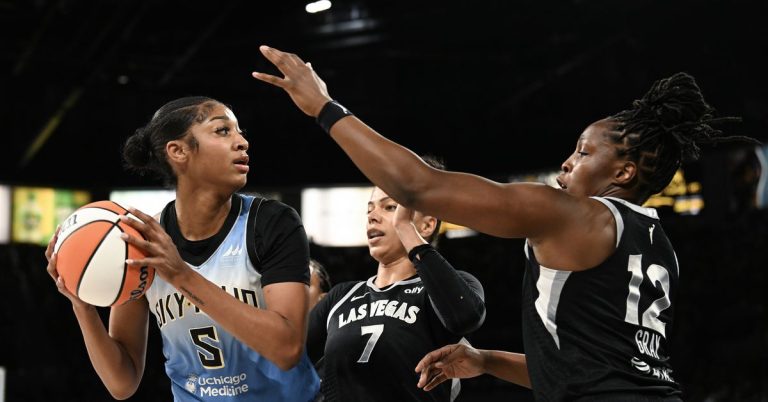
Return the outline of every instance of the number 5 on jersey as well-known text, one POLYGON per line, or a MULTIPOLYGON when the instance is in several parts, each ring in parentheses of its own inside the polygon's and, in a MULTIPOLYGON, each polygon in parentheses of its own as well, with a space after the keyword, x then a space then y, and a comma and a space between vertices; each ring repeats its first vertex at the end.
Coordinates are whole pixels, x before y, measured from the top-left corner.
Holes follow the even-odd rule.
POLYGON ((221 349, 209 343, 212 342, 218 343, 218 338, 216 328, 212 326, 197 328, 192 328, 189 330, 192 341, 198 348, 198 356, 204 368, 215 369, 224 367, 223 355, 221 349))

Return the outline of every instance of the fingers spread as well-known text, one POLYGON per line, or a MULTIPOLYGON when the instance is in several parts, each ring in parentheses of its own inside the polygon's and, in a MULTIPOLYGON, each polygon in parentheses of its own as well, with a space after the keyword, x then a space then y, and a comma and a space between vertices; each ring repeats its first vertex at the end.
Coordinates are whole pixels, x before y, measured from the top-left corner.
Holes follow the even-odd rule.
POLYGON ((151 262, 155 260, 152 258, 144 258, 142 259, 127 259, 125 260, 126 264, 141 267, 153 265, 151 266, 157 266, 157 264, 151 262))
POLYGON ((255 78, 273 85, 281 88, 285 88, 285 80, 281 78, 268 74, 256 72, 252 72, 252 76, 255 78))
POLYGON ((137 246, 143 250, 147 251, 151 245, 151 242, 142 238, 138 238, 130 235, 126 233, 122 233, 120 236, 125 242, 137 246))
POLYGON ((151 225, 155 220, 152 216, 148 215, 141 211, 134 208, 128 208, 128 211, 132 214, 138 218, 144 223, 148 225, 151 225))

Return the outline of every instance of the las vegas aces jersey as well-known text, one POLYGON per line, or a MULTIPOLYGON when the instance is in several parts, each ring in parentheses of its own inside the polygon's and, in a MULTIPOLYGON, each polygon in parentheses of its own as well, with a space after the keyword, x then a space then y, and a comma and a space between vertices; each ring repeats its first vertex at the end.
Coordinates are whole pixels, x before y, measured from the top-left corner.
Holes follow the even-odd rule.
MULTIPOLYGON (((461 340, 462 336, 451 333, 445 328, 433 307, 420 277, 415 276, 380 289, 374 284, 375 276, 363 282, 347 282, 336 285, 311 313, 308 347, 311 358, 324 353, 323 360, 321 389, 327 401, 451 401, 458 392, 459 385, 458 381, 444 383, 429 393, 415 387, 419 378, 414 371, 419 360, 434 349, 461 340)), ((456 271, 459 276, 468 283, 477 283, 477 279, 462 271, 456 271)))
POLYGON ((538 263, 531 247, 526 244, 527 268, 524 280, 523 299, 523 335, 529 373, 535 398, 542 401, 586 400, 619 400, 623 401, 678 400, 680 391, 670 364, 670 341, 679 271, 676 256, 654 209, 640 207, 620 199, 593 197, 611 210, 616 223, 617 241, 615 252, 601 264, 585 271, 573 272, 550 269, 538 263))

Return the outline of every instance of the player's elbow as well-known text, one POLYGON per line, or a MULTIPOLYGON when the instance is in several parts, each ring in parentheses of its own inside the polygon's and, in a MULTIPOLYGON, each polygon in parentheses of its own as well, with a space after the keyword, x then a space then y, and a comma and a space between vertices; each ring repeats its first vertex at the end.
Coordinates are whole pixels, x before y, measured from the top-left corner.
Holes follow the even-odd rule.
POLYGON ((425 196, 432 187, 432 183, 422 178, 415 178, 411 180, 405 180, 395 183, 391 191, 387 191, 384 189, 390 197, 403 206, 413 209, 419 210, 426 205, 424 205, 423 201, 426 197, 425 196))
POLYGON ((472 333, 481 327, 484 322, 486 314, 485 306, 482 304, 478 305, 473 313, 462 316, 455 317, 450 323, 446 323, 446 329, 455 334, 463 336, 472 333))
POLYGON ((278 357, 276 358, 275 365, 283 371, 287 371, 293 368, 300 362, 303 352, 303 345, 299 343, 285 346, 278 357))
POLYGON ((130 384, 123 384, 119 385, 107 386, 108 391, 113 398, 117 400, 125 400, 133 396, 138 388, 138 384, 134 385, 130 384))

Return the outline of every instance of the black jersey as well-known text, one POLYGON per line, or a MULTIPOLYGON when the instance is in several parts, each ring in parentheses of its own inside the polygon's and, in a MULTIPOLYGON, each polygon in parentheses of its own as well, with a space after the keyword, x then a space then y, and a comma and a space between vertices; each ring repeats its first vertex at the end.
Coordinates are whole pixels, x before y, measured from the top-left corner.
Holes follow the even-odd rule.
POLYGON ((594 197, 612 210, 617 228, 617 243, 615 252, 605 261, 592 269, 576 272, 556 270, 539 265, 531 247, 526 244, 527 267, 523 292, 523 326, 524 344, 530 378, 535 398, 542 401, 585 400, 616 400, 629 401, 677 399, 681 393, 670 365, 670 340, 679 272, 676 256, 654 209, 640 207, 620 199, 594 197))
MULTIPOLYGON (((419 360, 435 349, 461 340, 462 335, 447 329, 445 322, 449 319, 440 315, 434 306, 441 305, 432 300, 421 277, 415 276, 380 289, 374 283, 375 276, 363 282, 348 282, 336 285, 311 313, 308 346, 310 357, 316 360, 318 354, 324 354, 321 389, 327 401, 452 401, 458 392, 458 381, 448 382, 429 392, 416 388, 418 377, 414 370, 419 360)), ((482 288, 477 280, 467 272, 455 271, 451 273, 465 282, 472 296, 456 296, 463 299, 477 298, 482 306, 482 288)), ((476 315, 472 331, 484 320, 484 306, 476 315)))

